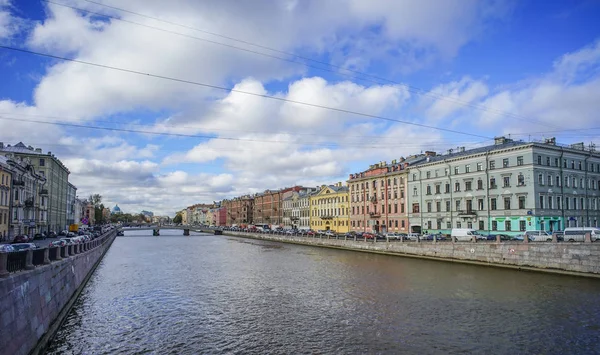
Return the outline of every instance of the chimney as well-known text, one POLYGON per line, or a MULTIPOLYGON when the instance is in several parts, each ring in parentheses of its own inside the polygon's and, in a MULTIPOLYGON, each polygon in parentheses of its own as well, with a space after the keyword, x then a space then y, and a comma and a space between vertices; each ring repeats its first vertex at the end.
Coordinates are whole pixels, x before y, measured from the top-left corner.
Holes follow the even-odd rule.
POLYGON ((37 148, 36 147, 35 152, 40 153, 42 153, 42 149, 41 148, 37 148))
POLYGON ((425 151, 425 155, 428 157, 432 157, 436 156, 436 152, 432 151, 425 151))
POLYGON ((50 156, 53 154, 50 152, 50 151, 46 154, 50 156))
POLYGON ((507 143, 512 142, 512 139, 504 138, 506 137, 502 136, 500 137, 496 137, 494 138, 495 142, 495 145, 501 145, 507 143))
POLYGON ((556 145, 556 138, 554 137, 550 138, 545 139, 545 143, 551 145, 556 145))
POLYGON ((396 164, 397 162, 397 160, 395 159, 393 160, 392 161, 392 165, 396 164))
POLYGON ((465 152, 465 147, 463 146, 461 147, 459 147, 459 152, 465 152))

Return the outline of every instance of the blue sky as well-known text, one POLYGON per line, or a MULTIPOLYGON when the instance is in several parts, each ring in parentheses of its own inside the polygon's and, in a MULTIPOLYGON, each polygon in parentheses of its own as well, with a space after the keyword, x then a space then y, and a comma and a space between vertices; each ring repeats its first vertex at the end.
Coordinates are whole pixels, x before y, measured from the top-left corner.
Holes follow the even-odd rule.
POLYGON ((311 186, 346 180, 348 174, 364 170, 369 164, 429 150, 441 152, 456 146, 473 147, 489 143, 491 137, 510 134, 515 139, 539 139, 555 135, 560 142, 598 142, 597 118, 600 83, 600 1, 382 1, 309 1, 199 2, 188 0, 173 2, 132 0, 125 3, 109 0, 101 3, 131 11, 126 12, 80 0, 55 0, 61 4, 138 23, 133 24, 39 1, 0 0, 0 41, 2 45, 202 83, 362 113, 428 126, 421 127, 196 86, 0 49, 0 119, 0 140, 11 145, 20 141, 55 153, 69 166, 81 196, 100 192, 108 204, 118 203, 126 211, 150 210, 169 215, 187 205, 296 184, 311 186), (269 51, 266 47, 322 62, 299 61, 329 70, 324 71, 202 41, 208 40, 290 59, 290 55, 269 51), (374 76, 369 80, 360 80, 358 72, 374 76), (210 34, 205 31, 241 40, 245 43, 210 34), (90 125, 121 130, 89 129, 90 125), (580 130, 559 132, 566 127, 580 130))

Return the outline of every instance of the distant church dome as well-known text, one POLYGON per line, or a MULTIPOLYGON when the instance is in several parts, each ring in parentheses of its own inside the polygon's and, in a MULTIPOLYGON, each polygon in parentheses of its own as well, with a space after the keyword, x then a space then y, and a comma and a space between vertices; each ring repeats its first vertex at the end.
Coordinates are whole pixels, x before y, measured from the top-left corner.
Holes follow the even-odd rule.
POLYGON ((122 213, 121 209, 117 206, 119 205, 115 205, 112 210, 113 215, 114 214, 118 214, 122 213))

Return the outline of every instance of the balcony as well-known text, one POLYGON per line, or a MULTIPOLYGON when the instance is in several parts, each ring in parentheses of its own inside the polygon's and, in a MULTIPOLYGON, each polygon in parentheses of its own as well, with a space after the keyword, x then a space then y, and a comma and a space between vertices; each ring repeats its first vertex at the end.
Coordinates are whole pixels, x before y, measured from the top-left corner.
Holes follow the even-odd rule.
POLYGON ((370 211, 369 216, 373 218, 377 218, 381 217, 381 213, 379 212, 371 212, 370 211))
POLYGON ((462 211, 458 211, 458 216, 464 218, 474 218, 477 216, 476 211, 472 210, 460 210, 462 211))

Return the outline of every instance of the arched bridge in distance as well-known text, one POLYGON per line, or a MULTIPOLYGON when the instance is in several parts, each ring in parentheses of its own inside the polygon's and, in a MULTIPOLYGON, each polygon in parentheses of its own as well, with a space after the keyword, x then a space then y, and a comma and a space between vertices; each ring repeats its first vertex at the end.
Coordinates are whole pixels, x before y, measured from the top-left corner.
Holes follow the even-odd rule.
POLYGON ((152 226, 128 227, 123 227, 119 228, 119 231, 141 231, 152 230, 154 236, 160 236, 160 229, 178 230, 182 230, 184 236, 189 236, 190 230, 196 232, 212 234, 218 235, 222 234, 222 230, 203 228, 197 226, 185 225, 174 226, 172 225, 165 225, 161 226, 151 225, 152 226))

